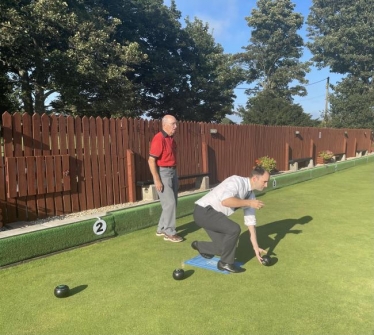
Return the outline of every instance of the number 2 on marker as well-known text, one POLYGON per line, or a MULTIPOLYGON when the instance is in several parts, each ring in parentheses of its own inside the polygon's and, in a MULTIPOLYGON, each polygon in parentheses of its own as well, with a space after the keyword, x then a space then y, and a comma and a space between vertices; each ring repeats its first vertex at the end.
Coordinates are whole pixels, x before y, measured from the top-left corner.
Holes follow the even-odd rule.
POLYGON ((106 230, 106 222, 103 220, 99 218, 98 219, 94 224, 93 227, 93 232, 97 235, 102 235, 106 230))

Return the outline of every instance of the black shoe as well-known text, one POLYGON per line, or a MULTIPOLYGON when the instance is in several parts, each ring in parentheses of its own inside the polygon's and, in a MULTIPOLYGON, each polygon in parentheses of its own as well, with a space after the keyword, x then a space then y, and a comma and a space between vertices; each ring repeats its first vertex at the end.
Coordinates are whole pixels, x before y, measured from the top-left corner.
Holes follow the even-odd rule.
POLYGON ((214 255, 202 253, 200 252, 197 246, 197 241, 195 241, 191 243, 191 247, 195 250, 197 250, 200 254, 201 256, 207 259, 210 259, 214 257, 214 255))
POLYGON ((233 264, 223 263, 225 262, 219 261, 218 260, 217 267, 218 269, 222 271, 228 271, 233 273, 237 273, 244 272, 245 270, 244 268, 238 267, 233 264))

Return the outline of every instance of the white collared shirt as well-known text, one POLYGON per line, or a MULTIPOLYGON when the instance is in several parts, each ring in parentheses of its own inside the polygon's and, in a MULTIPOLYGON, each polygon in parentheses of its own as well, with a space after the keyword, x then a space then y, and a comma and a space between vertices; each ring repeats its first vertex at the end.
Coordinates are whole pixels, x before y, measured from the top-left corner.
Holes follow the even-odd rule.
MULTIPOLYGON (((222 205, 222 201, 228 198, 234 197, 242 199, 255 199, 255 195, 253 191, 252 193, 250 182, 248 177, 243 177, 235 175, 229 177, 222 182, 214 188, 208 193, 197 201, 194 203, 202 207, 211 206, 217 211, 229 216, 235 212, 238 208, 227 207, 222 205)), ((252 225, 256 225, 255 209, 250 207, 243 207, 244 215, 244 224, 248 226, 252 225)))

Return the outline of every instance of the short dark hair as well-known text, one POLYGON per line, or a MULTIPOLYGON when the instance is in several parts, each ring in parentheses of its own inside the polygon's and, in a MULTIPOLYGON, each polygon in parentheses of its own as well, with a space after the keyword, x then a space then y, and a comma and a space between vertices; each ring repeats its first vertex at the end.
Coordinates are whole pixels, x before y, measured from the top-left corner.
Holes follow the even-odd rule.
POLYGON ((268 171, 263 168, 264 167, 259 166, 255 166, 251 172, 250 175, 250 177, 257 176, 261 176, 263 175, 268 171))

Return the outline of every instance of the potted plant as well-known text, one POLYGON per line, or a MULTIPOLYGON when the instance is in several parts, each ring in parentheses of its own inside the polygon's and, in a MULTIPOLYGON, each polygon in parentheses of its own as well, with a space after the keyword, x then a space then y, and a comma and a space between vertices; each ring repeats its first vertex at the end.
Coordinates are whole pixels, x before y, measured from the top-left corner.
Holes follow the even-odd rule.
POLYGON ((276 164, 277 164, 276 160, 268 156, 264 156, 259 158, 255 161, 256 166, 259 166, 263 168, 271 174, 272 173, 276 172, 276 164))
POLYGON ((331 162, 332 158, 334 157, 334 153, 332 151, 328 150, 322 150, 324 151, 320 151, 317 157, 317 164, 323 164, 331 162))

